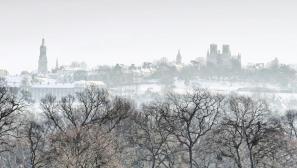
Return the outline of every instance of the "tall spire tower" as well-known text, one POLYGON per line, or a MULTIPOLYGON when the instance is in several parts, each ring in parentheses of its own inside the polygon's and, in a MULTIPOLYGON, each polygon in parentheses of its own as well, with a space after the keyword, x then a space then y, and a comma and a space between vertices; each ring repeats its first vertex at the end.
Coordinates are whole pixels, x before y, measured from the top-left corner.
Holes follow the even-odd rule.
POLYGON ((48 72, 47 61, 46 48, 45 44, 45 40, 43 37, 42 42, 42 43, 40 47, 40 52, 38 64, 38 73, 45 74, 48 72))
POLYGON ((179 49, 178 52, 178 53, 176 57, 176 64, 179 64, 177 65, 182 64, 182 57, 179 49))
POLYGON ((60 69, 59 68, 58 58, 56 58, 56 70, 60 69))

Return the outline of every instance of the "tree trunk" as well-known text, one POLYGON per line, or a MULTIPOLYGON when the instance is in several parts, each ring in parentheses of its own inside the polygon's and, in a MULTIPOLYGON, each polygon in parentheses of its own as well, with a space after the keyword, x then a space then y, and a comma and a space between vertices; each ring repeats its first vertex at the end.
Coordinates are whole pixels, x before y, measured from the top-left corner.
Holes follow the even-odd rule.
POLYGON ((152 166, 150 167, 155 168, 155 156, 153 156, 152 161, 152 166))
POLYGON ((236 149, 236 153, 237 157, 236 163, 238 167, 238 168, 242 168, 240 156, 238 149, 236 149))
POLYGON ((193 168, 193 158, 192 154, 193 156, 192 151, 192 147, 190 144, 189 151, 189 165, 190 163, 189 168, 193 168))
POLYGON ((254 162, 253 157, 252 150, 249 146, 249 153, 250 163, 250 167, 252 168, 256 168, 254 166, 254 162))

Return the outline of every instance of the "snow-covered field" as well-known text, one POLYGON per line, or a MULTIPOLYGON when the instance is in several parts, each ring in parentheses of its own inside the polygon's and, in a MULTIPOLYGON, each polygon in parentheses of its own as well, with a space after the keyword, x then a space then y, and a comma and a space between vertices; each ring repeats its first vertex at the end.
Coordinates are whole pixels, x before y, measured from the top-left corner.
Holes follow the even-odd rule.
POLYGON ((179 93, 183 93, 189 91, 193 88, 203 88, 208 89, 213 92, 224 94, 236 94, 250 96, 254 98, 258 98, 265 99, 270 106, 272 111, 283 112, 284 110, 297 108, 297 93, 289 93, 280 92, 281 88, 275 85, 269 84, 258 83, 236 82, 218 81, 202 80, 196 80, 187 85, 182 81, 176 80, 173 84, 169 86, 161 85, 157 83, 151 83, 123 86, 115 88, 111 88, 111 92, 115 95, 122 96, 133 99, 138 104, 151 101, 157 95, 164 95, 169 91, 173 91, 179 93), (258 91, 256 90, 248 91, 252 88, 261 88, 262 90, 258 91))

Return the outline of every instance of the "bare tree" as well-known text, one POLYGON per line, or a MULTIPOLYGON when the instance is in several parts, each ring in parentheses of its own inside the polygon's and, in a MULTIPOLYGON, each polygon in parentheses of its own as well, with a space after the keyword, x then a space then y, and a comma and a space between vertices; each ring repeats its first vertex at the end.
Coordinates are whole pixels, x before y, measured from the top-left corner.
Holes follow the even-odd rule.
POLYGON ((96 167, 107 166, 112 163, 114 164, 116 154, 117 144, 114 138, 112 131, 121 121, 127 117, 127 115, 133 108, 132 104, 127 100, 120 98, 111 98, 106 90, 100 89, 92 86, 74 96, 71 95, 64 97, 58 102, 53 96, 48 96, 41 101, 41 106, 48 122, 51 123, 50 126, 53 132, 49 137, 53 144, 54 149, 57 154, 57 165, 67 165, 71 167, 96 167))
POLYGON ((296 147, 290 145, 291 141, 287 135, 286 137, 286 135, 283 128, 282 128, 280 120, 277 118, 269 118, 265 126, 264 127, 265 130, 258 143, 254 148, 255 156, 255 165, 258 167, 280 167, 285 168, 294 167, 295 164, 296 166, 296 161, 294 161, 296 158, 296 147))
POLYGON ((0 153, 3 152, 8 151, 14 146, 13 142, 16 142, 13 140, 17 137, 16 132, 21 123, 20 120, 20 115, 22 110, 24 110, 25 105, 22 101, 22 100, 18 98, 16 94, 10 91, 6 86, 2 84, 0 87, 0 153))
POLYGON ((242 168, 243 167, 242 163, 241 146, 243 142, 243 135, 242 131, 237 124, 232 121, 226 120, 228 121, 224 121, 220 127, 214 131, 214 142, 218 144, 218 150, 220 151, 219 156, 220 157, 225 157, 230 158, 234 161, 238 168, 242 168))
POLYGON ((206 90, 200 89, 196 89, 193 93, 189 93, 181 95, 175 94, 170 94, 168 97, 168 101, 170 110, 163 114, 165 119, 167 123, 167 131, 174 135, 179 143, 184 147, 189 157, 187 162, 190 168, 195 167, 199 167, 199 163, 195 161, 194 154, 199 154, 199 151, 195 151, 195 149, 200 143, 201 138, 206 135, 207 135, 217 122, 222 107, 223 97, 219 95, 212 94, 206 90))
POLYGON ((76 167, 85 168, 98 167, 132 167, 134 161, 140 161, 143 167, 161 168, 186 167, 208 167, 267 168, 294 167, 297 163, 297 147, 296 124, 297 112, 289 109, 282 117, 272 117, 268 106, 265 101, 256 99, 250 97, 233 95, 227 98, 217 94, 213 94, 206 90, 197 89, 192 92, 183 94, 171 93, 164 99, 146 104, 136 111, 132 102, 126 99, 110 96, 106 90, 92 86, 74 95, 66 96, 59 100, 49 95, 41 100, 42 115, 37 118, 21 121, 19 117, 25 106, 22 100, 4 86, 0 88, 0 164, 4 167, 30 167, 34 168, 59 167, 65 167, 69 168, 76 167), (131 156, 126 156, 131 152, 131 156))
POLYGON ((39 121, 28 121, 23 131, 24 136, 22 142, 26 144, 22 145, 25 146, 25 150, 27 147, 28 155, 28 162, 26 163, 29 163, 28 167, 37 168, 50 167, 53 157, 52 152, 48 146, 50 146, 51 145, 48 139, 49 131, 50 131, 48 126, 47 123, 43 123, 39 121))
POLYGON ((285 116, 283 117, 283 121, 285 129, 285 130, 288 134, 290 137, 291 138, 295 138, 296 140, 297 136, 297 110, 288 110, 285 112, 285 116))
POLYGON ((142 110, 134 115, 133 120, 134 125, 132 128, 131 139, 131 143, 133 144, 142 151, 142 155, 139 160, 147 162, 152 168, 163 166, 168 168, 174 166, 175 162, 174 153, 175 155, 176 145, 171 136, 170 132, 166 131, 166 124, 163 122, 165 121, 162 114, 167 110, 169 110, 167 106, 161 103, 151 103, 147 105, 143 105, 142 110))
POLYGON ((263 100, 253 100, 249 97, 239 96, 231 96, 228 101, 219 129, 217 131, 216 143, 218 143, 221 156, 233 159, 238 168, 250 166, 252 168, 258 167, 266 161, 270 159, 275 160, 277 155, 276 154, 280 149, 284 148, 284 139, 280 138, 284 136, 283 131, 280 124, 274 120, 270 119, 268 106, 263 100))

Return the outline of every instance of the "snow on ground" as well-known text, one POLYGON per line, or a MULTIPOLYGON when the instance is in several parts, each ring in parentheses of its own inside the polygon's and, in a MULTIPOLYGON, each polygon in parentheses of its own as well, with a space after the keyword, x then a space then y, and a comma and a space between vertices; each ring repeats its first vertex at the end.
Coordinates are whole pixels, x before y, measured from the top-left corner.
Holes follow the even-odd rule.
POLYGON ((191 90, 193 88, 203 88, 208 89, 215 92, 223 94, 237 94, 242 95, 251 96, 255 98, 265 99, 270 106, 272 111, 284 112, 284 110, 296 108, 297 110, 297 93, 282 93, 277 91, 282 90, 277 86, 271 84, 267 84, 259 83, 258 84, 243 82, 233 82, 221 81, 201 80, 202 79, 191 82, 189 85, 185 85, 184 81, 176 80, 173 86, 169 86, 161 85, 157 83, 141 84, 125 86, 121 87, 113 88, 113 94, 126 97, 135 100, 137 104, 152 101, 156 94, 164 95, 168 91, 174 91, 178 93, 184 93, 191 90), (241 88, 264 88, 268 91, 260 91, 255 90, 253 91, 249 91, 241 88))

